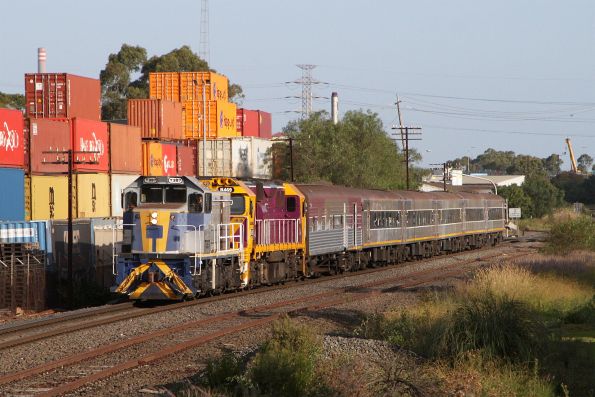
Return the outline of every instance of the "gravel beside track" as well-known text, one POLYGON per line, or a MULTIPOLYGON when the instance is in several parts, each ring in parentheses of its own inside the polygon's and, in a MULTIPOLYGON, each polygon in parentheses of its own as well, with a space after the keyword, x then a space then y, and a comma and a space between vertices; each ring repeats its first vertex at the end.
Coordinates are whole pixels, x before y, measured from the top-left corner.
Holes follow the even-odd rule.
MULTIPOLYGON (((211 316, 250 308, 323 292, 341 292, 347 287, 376 282, 414 272, 434 269, 484 257, 505 259, 523 251, 531 251, 531 243, 519 243, 514 245, 508 244, 499 247, 433 258, 426 261, 405 263, 397 266, 384 268, 382 272, 363 274, 347 278, 338 278, 317 283, 293 283, 293 288, 268 291, 264 288, 261 293, 249 295, 245 294, 227 295, 226 299, 211 302, 207 305, 197 305, 172 310, 75 332, 69 335, 63 335, 13 348, 0 352, 0 372, 4 374, 32 367, 76 353, 111 344, 136 336, 193 320, 205 319, 211 316)), ((148 395, 139 391, 145 386, 178 380, 196 371, 204 362, 203 358, 217 353, 221 347, 243 348, 257 344, 267 336, 269 327, 264 326, 222 337, 208 345, 188 350, 166 359, 113 377, 107 380, 98 382, 92 387, 80 390, 77 395, 148 395)), ((332 319, 340 314, 346 322, 353 321, 348 312, 360 313, 389 302, 395 305, 402 300, 405 305, 413 294, 396 289, 385 288, 382 293, 358 302, 349 302, 331 309, 320 310, 332 319)), ((182 337, 176 333, 150 343, 132 346, 74 368, 79 373, 100 370, 130 357, 135 357, 182 337)), ((27 384, 0 386, 0 394, 14 395, 33 394, 43 390, 28 390, 27 384)), ((207 325, 190 335, 184 334, 184 338, 206 334, 214 330, 207 325)), ((50 373, 44 379, 48 386, 61 382, 50 373)), ((311 314, 311 319, 322 323, 331 321, 323 316, 311 314)), ((479 260, 466 264, 464 268, 472 269, 485 262, 479 260)))

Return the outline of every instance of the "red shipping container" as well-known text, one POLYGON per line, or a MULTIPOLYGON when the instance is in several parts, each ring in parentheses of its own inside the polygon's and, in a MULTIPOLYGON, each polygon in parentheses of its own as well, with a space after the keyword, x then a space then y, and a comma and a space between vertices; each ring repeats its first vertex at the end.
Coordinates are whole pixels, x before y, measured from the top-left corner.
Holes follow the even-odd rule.
POLYGON ((241 134, 242 136, 246 136, 259 137, 259 112, 254 110, 238 109, 236 119, 237 125, 237 129, 241 134))
POLYGON ((142 149, 141 132, 140 127, 136 127, 127 125, 111 123, 109 124, 110 138, 110 171, 119 174, 142 174, 142 149))
POLYGON ((17 110, 4 109, 0 109, 0 167, 10 167, 23 168, 25 159, 24 150, 24 125, 23 116, 21 112, 17 110))
POLYGON ((26 116, 33 118, 70 118, 79 117, 97 121, 101 120, 101 88, 99 80, 65 73, 34 73, 25 75, 26 116))
POLYGON ((156 99, 134 99, 128 101, 128 124, 140 127, 143 138, 170 139, 184 139, 183 117, 182 104, 178 102, 156 99))
POLYGON ((109 141, 107 124, 103 122, 79 118, 75 118, 72 122, 72 147, 75 152, 98 152, 92 154, 74 153, 74 163, 73 167, 75 171, 102 172, 109 173, 109 141), (86 161, 97 161, 97 164, 77 164, 77 162, 84 162, 86 161))
POLYGON ((271 113, 266 112, 258 110, 259 120, 259 137, 266 139, 270 139, 272 136, 272 120, 271 113))
POLYGON ((177 146, 177 176, 196 176, 197 170, 197 146, 177 146))
POLYGON ((67 157, 63 154, 59 154, 43 153, 49 151, 65 151, 70 149, 72 144, 71 135, 71 124, 69 120, 65 119, 53 119, 29 119, 27 124, 29 131, 30 172, 33 174, 58 173, 64 173, 68 172, 68 167, 64 164, 51 164, 51 162, 60 161, 67 161, 67 157))

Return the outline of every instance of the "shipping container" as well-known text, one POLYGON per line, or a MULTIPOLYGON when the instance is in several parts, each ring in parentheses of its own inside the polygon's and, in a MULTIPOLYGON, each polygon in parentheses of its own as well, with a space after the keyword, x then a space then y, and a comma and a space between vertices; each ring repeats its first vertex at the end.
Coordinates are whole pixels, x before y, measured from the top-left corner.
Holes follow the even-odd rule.
POLYGON ((30 175, 25 174, 24 181, 24 203, 25 221, 31 221, 31 179, 30 175))
POLYGON ((0 222, 0 244, 31 244, 43 251, 50 252, 52 251, 51 242, 51 236, 49 233, 47 221, 40 221, 30 222, 22 221, 20 222, 0 222))
POLYGON ((176 146, 173 144, 165 144, 157 142, 145 142, 143 145, 143 175, 148 176, 175 176, 177 173, 176 156, 177 158, 176 146))
POLYGON ((258 111, 238 108, 236 118, 236 127, 239 135, 246 137, 259 137, 259 115, 258 111))
MULTIPOLYGON (((73 278, 78 285, 93 284, 107 290, 115 283, 112 273, 112 260, 114 249, 116 254, 121 253, 122 229, 121 220, 110 218, 96 218, 92 219, 78 219, 73 222, 73 278)), ((68 233, 68 225, 66 221, 53 221, 51 227, 55 267, 56 267, 58 279, 66 280, 68 276, 67 247, 68 233)))
POLYGON ((49 176, 31 175, 31 220, 52 220, 67 219, 68 215, 68 180, 67 176, 49 176))
POLYGON ((73 149, 75 152, 73 156, 74 163, 72 168, 79 172, 109 172, 109 141, 107 124, 103 122, 79 118, 75 118, 72 122, 73 149))
POLYGON ((198 168, 200 176, 227 176, 247 178, 255 178, 270 179, 271 175, 270 148, 272 145, 271 141, 252 137, 242 138, 207 140, 206 151, 205 155, 207 166, 206 172, 203 172, 203 143, 200 139, 198 142, 198 168))
POLYGON ((259 117, 259 138, 270 139, 272 136, 272 118, 271 113, 265 112, 260 110, 258 111, 259 117))
POLYGON ((177 156, 176 160, 177 166, 177 176, 196 176, 197 168, 197 148, 195 144, 194 145, 190 144, 191 145, 177 145, 177 156))
POLYGON ((111 201, 111 217, 123 217, 122 198, 123 190, 135 181, 141 175, 123 174, 111 174, 110 179, 111 201))
POLYGON ((25 177, 23 169, 11 168, 0 168, 0 182, 1 186, 0 191, 0 221, 25 221, 25 177))
POLYGON ((208 101, 220 101, 227 102, 229 99, 228 93, 229 83, 227 77, 213 72, 179 72, 180 86, 180 102, 191 101, 202 101, 204 97, 208 101))
POLYGON ((149 95, 151 99, 161 99, 180 102, 180 77, 178 72, 153 72, 149 74, 149 95))
POLYGON ((110 134, 109 138, 110 142, 110 172, 122 174, 120 173, 140 174, 142 171, 142 152, 141 131, 140 127, 131 126, 119 124, 110 123, 109 128, 110 134))
POLYGON ((25 86, 26 116, 34 118, 70 118, 79 117, 99 121, 101 117, 101 89, 99 80, 63 73, 35 73, 25 75, 25 86))
POLYGON ((25 145, 23 132, 24 128, 24 123, 22 111, 0 108, 0 167, 10 167, 23 168, 25 164, 25 158, 24 149, 25 145))
POLYGON ((204 103, 199 101, 188 101, 184 102, 185 120, 185 134, 186 138, 202 138, 205 127, 207 131, 207 137, 212 139, 228 137, 235 137, 240 136, 236 127, 236 104, 220 101, 212 101, 204 103), (202 117, 206 112, 206 117, 202 117))
POLYGON ((87 174, 76 174, 74 177, 74 190, 76 197, 75 207, 73 212, 75 217, 79 218, 94 217, 110 217, 110 179, 108 174, 89 173, 87 174))
POLYGON ((184 139, 183 116, 182 105, 180 102, 158 99, 133 99, 128 101, 128 124, 134 126, 141 127, 142 138, 153 139, 184 139))
POLYGON ((64 173, 68 171, 67 164, 53 164, 53 162, 62 161, 67 161, 67 157, 63 154, 55 153, 45 153, 49 151, 65 151, 71 149, 71 122, 65 119, 60 120, 40 119, 29 119, 27 123, 29 131, 30 153, 30 172, 34 174, 55 173, 64 173))

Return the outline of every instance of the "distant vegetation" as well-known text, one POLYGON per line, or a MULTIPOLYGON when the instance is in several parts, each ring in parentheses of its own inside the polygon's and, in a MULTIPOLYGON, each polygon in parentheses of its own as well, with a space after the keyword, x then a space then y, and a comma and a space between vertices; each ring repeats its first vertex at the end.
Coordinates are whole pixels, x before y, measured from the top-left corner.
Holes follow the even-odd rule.
MULTIPOLYGON (((105 68, 101 71, 100 76, 102 87, 102 119, 107 120, 127 119, 127 100, 134 98, 149 98, 149 73, 154 72, 213 71, 206 61, 202 59, 187 46, 183 46, 164 55, 148 57, 146 48, 124 44, 117 53, 109 55, 105 68)), ((232 101, 240 101, 244 98, 241 86, 234 84, 229 85, 229 96, 232 101)))
POLYGON ((8 94, 0 92, 0 108, 6 108, 20 110, 25 111, 25 99, 24 95, 20 94, 8 94))

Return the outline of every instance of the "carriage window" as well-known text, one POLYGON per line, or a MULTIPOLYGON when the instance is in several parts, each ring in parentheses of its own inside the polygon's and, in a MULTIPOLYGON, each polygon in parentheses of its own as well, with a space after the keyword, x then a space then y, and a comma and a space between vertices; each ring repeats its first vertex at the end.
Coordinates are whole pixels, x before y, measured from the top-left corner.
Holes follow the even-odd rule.
POLYGON ((488 220, 499 220, 504 219, 503 212, 503 208, 489 208, 488 211, 488 220))
POLYGON ((212 207, 212 194, 210 193, 206 193, 205 196, 205 213, 211 213, 212 207))
POLYGON ((466 220, 467 222, 478 221, 483 221, 484 219, 484 209, 482 208, 469 208, 467 209, 466 210, 466 220))
POLYGON ((156 185, 143 185, 141 188, 141 203, 163 203, 163 187, 156 185))
POLYGON ((395 228, 400 227, 401 224, 400 213, 399 211, 375 211, 370 213, 370 229, 395 228))
POLYGON ((165 189, 165 203, 186 203, 186 188, 178 186, 166 186, 165 189))
POLYGON ((420 210, 418 211, 409 211, 407 214, 407 223, 409 227, 422 226, 427 226, 433 224, 433 210, 420 210))
POLYGON ((244 196, 240 195, 232 195, 231 198, 232 202, 230 210, 231 215, 240 215, 244 213, 246 208, 245 204, 245 200, 244 196))
POLYGON ((287 212, 294 212, 296 209, 297 208, 296 199, 295 197, 287 197, 286 202, 286 208, 287 212))
POLYGON ((188 196, 188 208, 190 213, 198 213, 202 212, 203 208, 203 197, 201 194, 197 193, 193 193, 188 196))
POLYGON ((459 209, 444 209, 440 211, 440 224, 444 224, 459 223, 461 222, 461 210, 459 209))
POLYGON ((334 215, 333 218, 333 229, 341 229, 343 226, 343 216, 341 215, 334 215))

